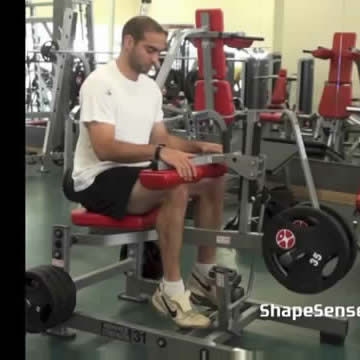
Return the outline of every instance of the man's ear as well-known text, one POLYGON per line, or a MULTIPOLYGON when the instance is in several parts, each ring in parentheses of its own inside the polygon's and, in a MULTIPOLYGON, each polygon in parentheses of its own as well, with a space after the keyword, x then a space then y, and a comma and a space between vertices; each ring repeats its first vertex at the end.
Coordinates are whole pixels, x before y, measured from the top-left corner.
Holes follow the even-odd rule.
POLYGON ((126 49, 131 49, 133 47, 135 42, 133 37, 129 34, 127 35, 125 35, 124 38, 123 43, 123 47, 126 49))

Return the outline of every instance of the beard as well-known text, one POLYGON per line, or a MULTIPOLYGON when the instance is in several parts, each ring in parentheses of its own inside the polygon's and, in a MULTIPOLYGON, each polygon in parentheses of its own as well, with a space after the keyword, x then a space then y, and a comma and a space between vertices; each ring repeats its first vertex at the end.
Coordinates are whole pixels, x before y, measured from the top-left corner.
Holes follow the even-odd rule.
POLYGON ((136 73, 147 74, 151 67, 147 65, 139 63, 137 55, 135 51, 131 51, 129 55, 129 64, 133 71, 134 70, 136 73))

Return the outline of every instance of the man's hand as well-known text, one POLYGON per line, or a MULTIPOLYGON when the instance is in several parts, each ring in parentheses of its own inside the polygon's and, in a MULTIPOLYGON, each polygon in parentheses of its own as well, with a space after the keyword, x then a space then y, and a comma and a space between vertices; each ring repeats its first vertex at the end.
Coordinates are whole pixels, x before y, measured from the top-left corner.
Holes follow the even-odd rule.
POLYGON ((223 153, 223 145, 221 144, 212 143, 208 142, 199 142, 198 144, 202 153, 223 153))
POLYGON ((188 153, 166 147, 163 147, 160 152, 160 159, 166 163, 172 166, 176 169, 178 174, 186 181, 191 181, 196 175, 196 166, 191 162, 191 158, 195 156, 195 154, 188 153))

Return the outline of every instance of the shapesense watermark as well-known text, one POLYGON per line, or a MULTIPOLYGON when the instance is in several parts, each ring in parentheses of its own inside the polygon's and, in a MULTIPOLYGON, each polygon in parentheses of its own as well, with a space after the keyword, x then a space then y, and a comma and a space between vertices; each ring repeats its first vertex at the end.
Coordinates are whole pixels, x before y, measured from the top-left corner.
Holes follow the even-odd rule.
POLYGON ((260 318, 290 318, 293 320, 304 317, 334 317, 345 318, 360 317, 360 306, 325 306, 321 304, 317 304, 312 306, 289 306, 270 304, 260 304, 260 318))

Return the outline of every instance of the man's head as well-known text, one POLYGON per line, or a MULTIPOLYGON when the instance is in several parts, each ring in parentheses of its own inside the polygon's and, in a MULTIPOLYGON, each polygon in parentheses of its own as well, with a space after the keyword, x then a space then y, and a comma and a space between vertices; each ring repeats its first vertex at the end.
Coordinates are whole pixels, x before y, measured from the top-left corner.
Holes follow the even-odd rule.
POLYGON ((158 63, 160 52, 167 48, 167 38, 168 34, 156 21, 149 17, 145 16, 136 16, 128 21, 124 26, 122 34, 122 53, 127 57, 129 66, 137 73, 147 73, 153 65, 158 65, 158 63))

